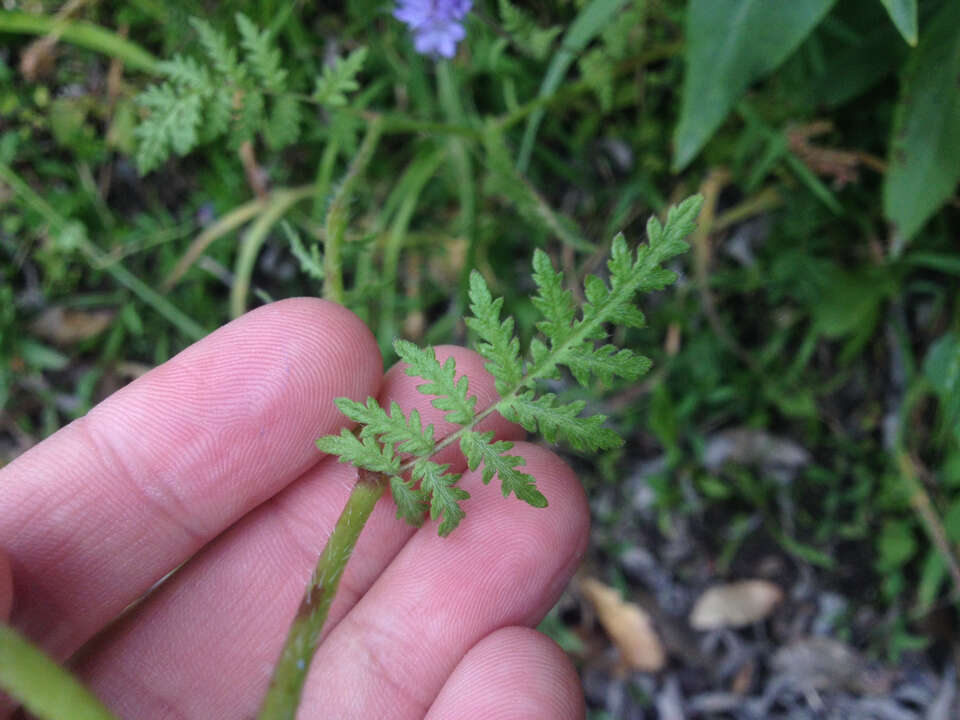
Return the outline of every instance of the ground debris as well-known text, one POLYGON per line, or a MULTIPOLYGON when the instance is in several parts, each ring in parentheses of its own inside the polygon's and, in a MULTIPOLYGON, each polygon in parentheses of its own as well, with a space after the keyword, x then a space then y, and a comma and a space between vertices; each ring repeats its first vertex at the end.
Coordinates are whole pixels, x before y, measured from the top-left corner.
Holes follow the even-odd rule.
POLYGON ((662 669, 666 660, 666 654, 649 616, 642 608, 635 604, 623 600, 617 590, 591 578, 586 578, 580 581, 580 589, 593 605, 596 610, 598 618, 612 641, 620 651, 622 658, 631 669, 647 672, 656 672, 662 669))
POLYGON ((754 579, 713 586, 703 593, 697 601, 690 615, 690 625, 697 630, 707 630, 725 627, 743 627, 766 619, 783 600, 783 591, 772 582, 760 579, 754 579))
POLYGON ((94 310, 88 311, 65 308, 61 306, 54 306, 47 309, 30 324, 30 331, 39 336, 60 345, 68 345, 95 337, 109 327, 117 313, 113 309, 94 310))

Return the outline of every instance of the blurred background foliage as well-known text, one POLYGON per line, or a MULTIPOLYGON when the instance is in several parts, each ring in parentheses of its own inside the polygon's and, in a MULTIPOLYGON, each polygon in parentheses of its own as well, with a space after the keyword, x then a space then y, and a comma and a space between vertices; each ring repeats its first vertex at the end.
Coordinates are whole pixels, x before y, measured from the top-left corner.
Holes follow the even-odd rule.
MULTIPOLYGON (((592 495, 641 493, 625 479, 642 474, 644 501, 667 536, 680 521, 696 524, 717 576, 735 576, 762 547, 816 573, 821 583, 883 613, 863 644, 888 656, 938 644, 931 616, 955 623, 960 533, 960 197, 960 4, 952 0, 561 0, 476 1, 454 60, 418 56, 388 1, 354 0, 336 5, 295 2, 101 2, 4 2, 0 20, 0 462, 11 459, 125 383, 251 306, 281 297, 327 292, 368 321, 386 355, 396 335, 428 343, 464 342, 465 278, 477 266, 531 335, 529 257, 542 246, 563 266, 573 287, 600 264, 616 231, 639 242, 647 216, 698 190, 707 200, 679 286, 646 302, 650 327, 625 340, 653 357, 656 368, 643 383, 611 391, 601 403, 628 440, 626 448, 593 464, 574 458, 592 495)), ((610 532, 633 507, 628 500, 594 509, 599 557, 615 557, 631 539, 610 532)))

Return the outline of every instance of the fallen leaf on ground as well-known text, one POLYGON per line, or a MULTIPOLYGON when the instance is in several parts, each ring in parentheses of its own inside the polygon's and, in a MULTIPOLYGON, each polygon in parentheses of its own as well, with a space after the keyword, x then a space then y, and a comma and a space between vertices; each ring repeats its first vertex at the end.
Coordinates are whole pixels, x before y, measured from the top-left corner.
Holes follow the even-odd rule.
POLYGON ((600 622, 626 662, 634 669, 647 672, 656 672, 662 669, 666 659, 664 649, 648 614, 638 605, 624 601, 617 590, 591 578, 587 578, 580 583, 581 588, 596 610, 600 622))
POLYGON ((708 630, 727 627, 742 627, 765 619, 783 599, 783 591, 776 585, 766 580, 754 579, 713 586, 703 593, 697 601, 690 615, 690 625, 697 630, 708 630))
POLYGON ((95 336, 104 331, 110 324, 116 314, 114 310, 103 310, 85 311, 69 309, 57 306, 46 310, 31 324, 30 328, 33 333, 43 338, 61 345, 66 345, 85 340, 95 336))

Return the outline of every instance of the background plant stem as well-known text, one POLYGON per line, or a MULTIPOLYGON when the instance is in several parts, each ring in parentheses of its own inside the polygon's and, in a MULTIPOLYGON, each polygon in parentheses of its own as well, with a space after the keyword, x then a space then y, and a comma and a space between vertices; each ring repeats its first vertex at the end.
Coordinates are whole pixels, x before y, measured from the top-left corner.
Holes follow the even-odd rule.
POLYGON ((349 217, 348 202, 353 196, 353 187, 369 163, 382 132, 382 119, 375 118, 370 121, 363 141, 346 175, 331 202, 325 223, 324 270, 325 271, 323 298, 343 304, 345 300, 342 267, 342 247, 349 217))
POLYGON ((358 479, 323 551, 290 629, 279 660, 275 668, 268 692, 258 716, 259 720, 293 720, 299 704, 304 683, 340 580, 361 532, 377 501, 383 493, 387 484, 382 475, 360 469, 358 479))

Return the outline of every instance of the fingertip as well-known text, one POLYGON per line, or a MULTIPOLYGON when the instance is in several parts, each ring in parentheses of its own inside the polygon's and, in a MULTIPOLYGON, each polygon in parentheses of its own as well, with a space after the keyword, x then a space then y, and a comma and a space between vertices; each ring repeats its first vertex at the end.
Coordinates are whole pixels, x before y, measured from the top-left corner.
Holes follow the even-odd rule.
POLYGON ((560 720, 582 720, 585 715, 585 707, 579 679, 571 661, 553 641, 537 631, 522 627, 504 627, 483 638, 469 650, 451 674, 427 715, 427 720, 442 720, 465 717, 488 718, 492 720, 518 720, 530 718, 556 718, 560 720))
POLYGON ((378 379, 383 373, 383 360, 375 337, 364 321, 352 311, 340 304, 319 298, 307 297, 297 297, 276 301, 249 312, 238 320, 247 322, 254 321, 259 325, 270 326, 273 322, 265 321, 264 315, 273 315, 285 327, 300 324, 314 327, 322 331, 324 335, 337 338, 337 348, 345 354, 345 365, 361 375, 364 385, 368 385, 370 375, 378 379))

